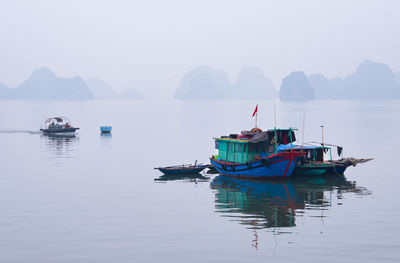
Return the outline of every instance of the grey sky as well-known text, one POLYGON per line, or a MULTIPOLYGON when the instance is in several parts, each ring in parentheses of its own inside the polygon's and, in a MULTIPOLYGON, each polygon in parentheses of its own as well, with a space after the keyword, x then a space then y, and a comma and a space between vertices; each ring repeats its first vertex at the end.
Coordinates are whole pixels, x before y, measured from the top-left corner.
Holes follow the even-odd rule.
POLYGON ((276 89, 283 77, 295 70, 304 70, 307 74, 322 73, 330 77, 337 75, 344 76, 354 71, 359 63, 367 58, 388 64, 393 70, 400 70, 400 33, 400 1, 349 1, 277 1, 231 1, 213 0, 191 1, 187 0, 149 1, 34 1, 0 0, 0 81, 11 87, 18 85, 29 76, 33 69, 46 66, 55 71, 57 75, 64 77, 79 75, 85 79, 95 77, 105 80, 116 90, 136 88, 146 96, 170 96, 178 86, 181 75, 200 63, 225 71, 232 81, 243 65, 260 66, 265 74, 273 79, 276 89))

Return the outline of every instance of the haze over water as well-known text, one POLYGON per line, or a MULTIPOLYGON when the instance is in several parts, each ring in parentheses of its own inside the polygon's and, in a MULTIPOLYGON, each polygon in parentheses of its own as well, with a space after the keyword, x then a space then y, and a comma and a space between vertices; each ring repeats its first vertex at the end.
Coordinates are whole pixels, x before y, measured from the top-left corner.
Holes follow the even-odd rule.
POLYGON ((350 101, 276 102, 278 128, 296 127, 300 129, 297 133, 297 142, 301 144, 303 119, 305 113, 305 141, 321 141, 321 125, 325 126, 325 142, 344 146, 345 157, 376 158, 371 162, 348 168, 344 177, 317 177, 310 179, 299 178, 258 183, 206 174, 204 178, 163 181, 158 179, 161 175, 154 167, 183 163, 204 162, 215 152, 213 138, 253 127, 255 121, 251 117, 255 104, 259 104, 258 126, 265 129, 273 127, 273 101, 210 101, 144 100, 138 101, 33 102, 15 101, 1 101, 0 106, 0 262, 225 262, 292 262, 296 260, 334 262, 399 262, 399 209, 397 151, 399 144, 396 136, 400 122, 400 101, 350 101), (76 138, 56 138, 44 136, 37 132, 47 117, 59 115, 70 117, 73 125, 81 128, 76 138), (99 125, 112 125, 114 130, 111 136, 100 136, 99 125))

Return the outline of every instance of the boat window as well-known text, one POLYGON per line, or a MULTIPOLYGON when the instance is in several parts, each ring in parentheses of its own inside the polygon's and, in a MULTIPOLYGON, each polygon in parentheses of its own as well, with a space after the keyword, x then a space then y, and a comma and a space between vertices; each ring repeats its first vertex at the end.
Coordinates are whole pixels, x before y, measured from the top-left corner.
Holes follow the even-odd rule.
POLYGON ((247 144, 244 144, 244 147, 243 152, 247 152, 247 144))
POLYGON ((251 142, 248 146, 248 151, 249 153, 253 153, 255 148, 255 145, 252 143, 251 142))
POLYGON ((248 147, 248 152, 251 153, 258 153, 262 150, 262 146, 261 143, 255 143, 257 144, 251 143, 250 143, 248 147))
POLYGON ((235 143, 235 152, 243 152, 243 144, 239 143, 235 143))
POLYGON ((228 151, 230 152, 234 152, 234 143, 230 142, 228 144, 228 151))
POLYGON ((263 142, 262 145, 262 152, 268 152, 268 147, 266 146, 268 146, 267 142, 263 142))
POLYGON ((323 161, 323 157, 324 153, 323 154, 323 149, 319 149, 316 151, 316 155, 315 160, 318 161, 322 162, 323 161))
POLYGON ((227 151, 227 142, 223 141, 219 141, 219 150, 223 151, 227 151))

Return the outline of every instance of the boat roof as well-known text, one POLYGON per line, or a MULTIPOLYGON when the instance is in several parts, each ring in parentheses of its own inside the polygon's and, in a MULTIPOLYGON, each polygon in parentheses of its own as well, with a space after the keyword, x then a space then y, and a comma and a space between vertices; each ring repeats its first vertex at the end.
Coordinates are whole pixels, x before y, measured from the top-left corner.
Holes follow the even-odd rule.
POLYGON ((224 138, 221 137, 217 138, 214 139, 218 140, 229 141, 241 143, 248 143, 249 139, 240 139, 228 138, 224 138))
MULTIPOLYGON (((227 137, 222 136, 214 139, 222 141, 227 141, 239 143, 255 143, 263 141, 265 141, 268 136, 270 133, 273 137, 273 133, 278 132, 292 132, 293 135, 294 136, 294 131, 298 130, 295 128, 280 129, 280 128, 273 129, 270 129, 263 131, 255 133, 251 133, 248 131, 241 131, 246 133, 243 135, 246 135, 249 137, 245 138, 233 138, 226 136, 227 137)), ((293 141, 295 141, 295 136, 293 137, 293 141)))
POLYGON ((278 128, 274 129, 276 128, 272 129, 268 129, 267 131, 276 131, 274 130, 279 131, 296 131, 299 129, 295 128, 290 128, 284 129, 278 128))
POLYGON ((50 117, 46 119, 45 123, 49 123, 54 120, 58 122, 69 122, 69 118, 65 117, 50 117))
POLYGON ((293 148, 294 149, 303 149, 307 150, 318 149, 331 149, 331 147, 321 146, 317 146, 303 145, 305 146, 299 145, 295 145, 288 144, 284 145, 280 145, 278 146, 278 150, 289 150, 293 148))

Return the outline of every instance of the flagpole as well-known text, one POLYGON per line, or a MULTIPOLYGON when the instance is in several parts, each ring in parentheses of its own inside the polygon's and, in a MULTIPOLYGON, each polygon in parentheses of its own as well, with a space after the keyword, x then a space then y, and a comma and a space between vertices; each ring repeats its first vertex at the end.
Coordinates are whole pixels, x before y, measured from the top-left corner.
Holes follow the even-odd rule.
POLYGON ((258 104, 257 104, 252 116, 254 118, 255 116, 255 128, 257 128, 257 124, 258 112, 258 104))

